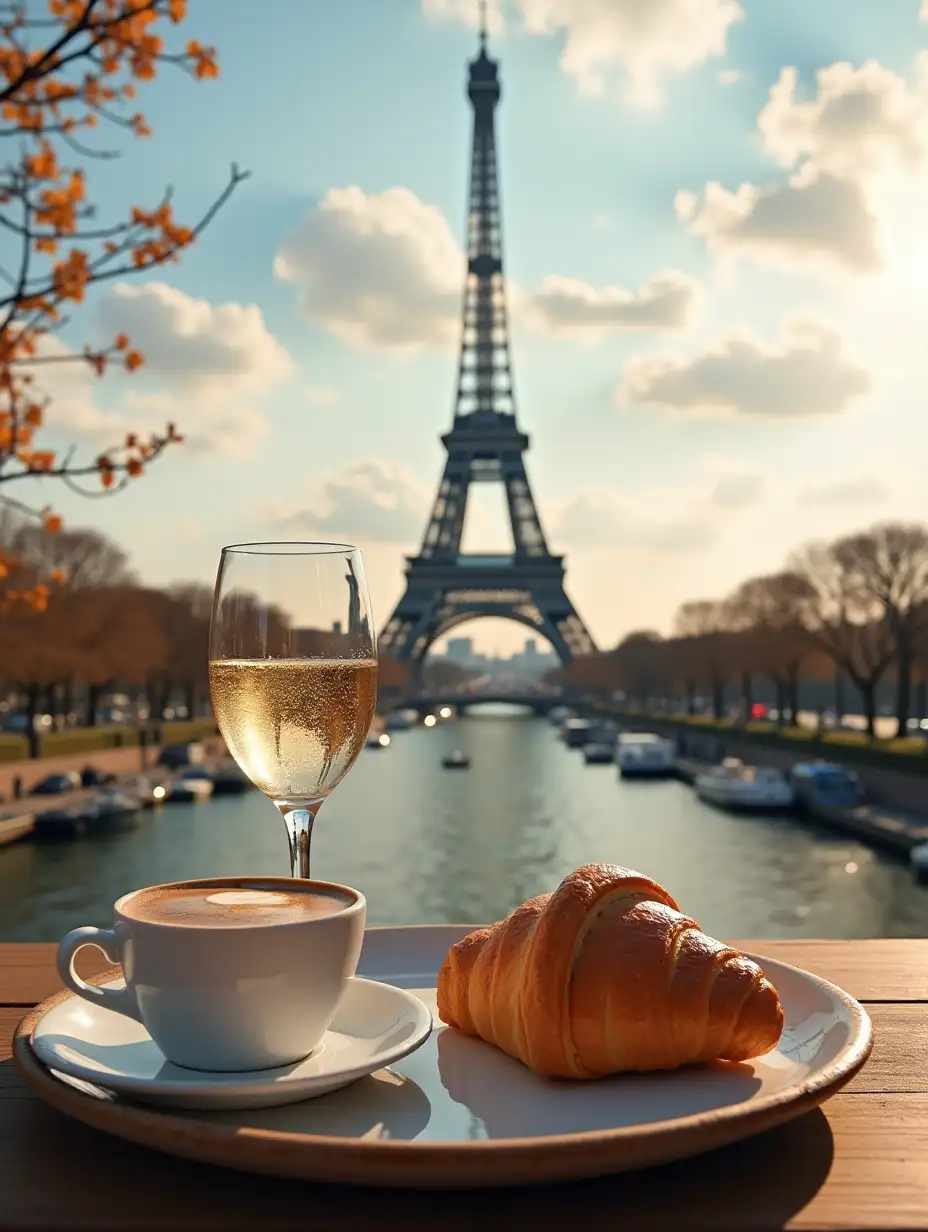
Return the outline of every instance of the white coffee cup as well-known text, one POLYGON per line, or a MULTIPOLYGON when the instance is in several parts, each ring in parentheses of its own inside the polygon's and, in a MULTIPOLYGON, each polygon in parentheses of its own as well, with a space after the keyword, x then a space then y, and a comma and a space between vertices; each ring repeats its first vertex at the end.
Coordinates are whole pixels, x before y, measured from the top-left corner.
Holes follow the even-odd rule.
POLYGON ((114 928, 79 927, 65 936, 58 947, 57 968, 64 985, 86 1001, 140 1021, 168 1060, 196 1070, 238 1072, 282 1066, 306 1057, 320 1041, 359 962, 367 905, 361 892, 335 883, 284 878, 216 878, 150 887, 122 896, 113 907, 114 928), (86 984, 74 971, 74 956, 89 944, 124 969, 125 990, 86 984))

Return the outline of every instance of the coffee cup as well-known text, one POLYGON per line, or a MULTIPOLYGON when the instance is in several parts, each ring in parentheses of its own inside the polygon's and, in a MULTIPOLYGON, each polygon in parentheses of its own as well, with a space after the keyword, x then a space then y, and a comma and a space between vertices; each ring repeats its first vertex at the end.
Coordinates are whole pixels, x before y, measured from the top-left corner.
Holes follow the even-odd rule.
POLYGON ((215 878, 153 886, 124 895, 114 904, 112 929, 80 927, 65 935, 59 946, 56 967, 65 986, 89 1002, 141 1022, 169 1062, 194 1070, 239 1072, 283 1066, 305 1058, 320 1041, 358 964, 367 907, 361 892, 335 883, 286 878, 215 878), (85 983, 74 971, 74 958, 84 946, 93 946, 124 970, 125 989, 113 989, 85 983))

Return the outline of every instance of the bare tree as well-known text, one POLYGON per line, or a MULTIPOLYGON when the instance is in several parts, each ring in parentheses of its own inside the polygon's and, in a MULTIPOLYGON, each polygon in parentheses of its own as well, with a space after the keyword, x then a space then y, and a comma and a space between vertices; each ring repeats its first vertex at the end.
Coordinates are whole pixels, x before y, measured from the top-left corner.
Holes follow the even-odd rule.
POLYGON ((63 530, 53 535, 47 533, 40 525, 24 524, 16 537, 14 549, 22 564, 32 568, 40 577, 61 573, 70 591, 132 585, 135 581, 126 552, 104 534, 92 529, 63 530))
POLYGON ((666 656, 661 654, 664 644, 660 634, 651 629, 629 633, 608 657, 611 661, 611 671, 617 679, 619 687, 634 701, 646 708, 658 693, 666 692, 670 682, 667 671, 666 656))
POLYGON ((557 670, 558 682, 565 687, 583 694, 587 693, 608 696, 621 686, 613 657, 609 654, 594 654, 583 656, 578 656, 557 670))
MULTIPOLYGON (((812 649, 812 642, 803 621, 815 597, 814 587, 806 576, 793 570, 751 579, 743 583, 730 598, 728 605, 732 627, 741 632, 742 663, 754 664, 775 683, 777 694, 777 706, 780 723, 785 707, 791 711, 792 723, 796 725, 799 706, 798 692, 800 670, 812 649)), ((747 694, 748 710, 751 697, 747 694)))
POLYGON ((810 584, 810 600, 802 621, 813 640, 853 682, 861 693, 869 736, 875 737, 876 691, 896 656, 896 640, 884 607, 862 584, 858 552, 848 539, 828 544, 814 543, 794 554, 790 562, 790 569, 804 577, 810 584))
POLYGON ((861 603, 873 609, 875 619, 885 621, 894 646, 897 681, 897 735, 905 735, 910 712, 912 675, 916 660, 928 633, 928 528, 919 524, 887 523, 839 540, 834 548, 859 594, 861 603))
POLYGON ((724 718, 724 687, 730 677, 732 669, 730 652, 731 645, 727 635, 730 631, 730 615, 724 601, 698 600, 682 604, 676 615, 674 629, 677 636, 693 639, 692 649, 701 665, 700 678, 708 684, 711 693, 714 717, 718 720, 724 718))

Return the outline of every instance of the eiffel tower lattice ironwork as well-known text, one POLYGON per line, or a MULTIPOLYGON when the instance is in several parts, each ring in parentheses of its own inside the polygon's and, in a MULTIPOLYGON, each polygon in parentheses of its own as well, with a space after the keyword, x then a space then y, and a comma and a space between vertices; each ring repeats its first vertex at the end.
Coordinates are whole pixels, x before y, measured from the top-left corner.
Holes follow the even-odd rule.
POLYGON ((405 592, 380 637, 380 649, 419 666, 432 642, 458 624, 479 616, 499 616, 520 621, 549 640, 562 662, 596 651, 591 637, 565 591, 563 557, 550 553, 523 463, 530 438, 517 427, 506 312, 494 116, 501 95, 497 63, 487 55, 485 22, 478 57, 469 64, 468 94, 474 114, 468 225, 468 256, 454 418, 451 430, 441 438, 447 452, 443 476, 419 554, 407 559, 405 592), (511 555, 462 555, 461 545, 469 488, 474 482, 497 482, 505 488, 514 549, 511 555))

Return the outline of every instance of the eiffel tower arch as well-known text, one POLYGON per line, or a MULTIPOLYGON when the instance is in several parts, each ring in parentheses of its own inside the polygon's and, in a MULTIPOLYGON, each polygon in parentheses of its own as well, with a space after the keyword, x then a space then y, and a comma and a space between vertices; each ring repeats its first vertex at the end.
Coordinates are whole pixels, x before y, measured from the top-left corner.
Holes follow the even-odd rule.
POLYGON ((485 24, 481 30, 479 55, 469 65, 468 95, 474 112, 467 237, 468 254, 453 425, 441 439, 446 451, 444 471, 418 555, 406 559, 406 590, 380 636, 380 648, 418 670, 431 644, 457 625, 478 617, 496 616, 520 622, 548 640, 563 663, 596 650, 592 639, 566 592, 564 558, 550 552, 524 465, 530 438, 517 426, 505 294, 495 132, 495 111, 501 96, 497 62, 487 56, 485 24), (503 486, 512 534, 513 553, 490 555, 462 554, 461 547, 469 490, 475 483, 494 483, 503 486))

